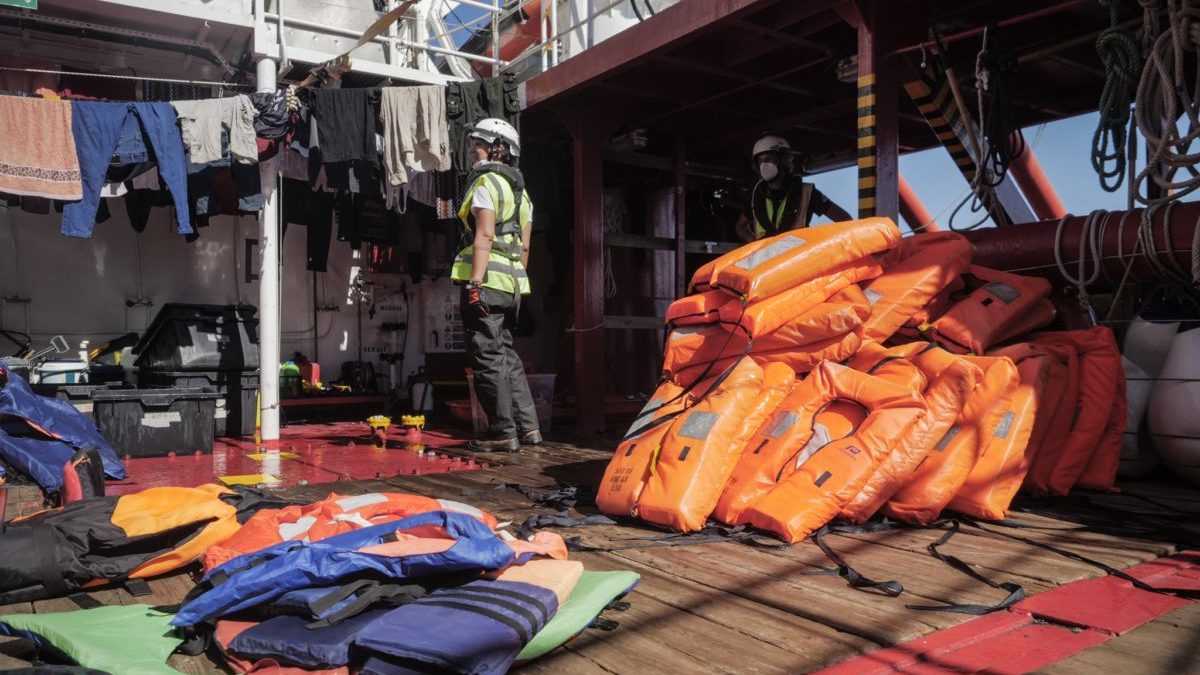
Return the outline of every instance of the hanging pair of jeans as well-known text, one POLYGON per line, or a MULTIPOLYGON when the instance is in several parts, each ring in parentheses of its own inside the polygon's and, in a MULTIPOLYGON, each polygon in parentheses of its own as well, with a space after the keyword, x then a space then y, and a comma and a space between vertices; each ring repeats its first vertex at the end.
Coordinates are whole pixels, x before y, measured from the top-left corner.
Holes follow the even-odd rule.
POLYGON ((81 171, 84 199, 65 204, 61 232, 67 236, 87 238, 92 236, 101 199, 101 191, 106 183, 106 173, 116 154, 119 162, 135 163, 153 158, 158 164, 160 178, 170 192, 176 209, 177 231, 181 234, 193 234, 187 200, 187 162, 174 108, 168 103, 72 101, 72 129, 81 171))

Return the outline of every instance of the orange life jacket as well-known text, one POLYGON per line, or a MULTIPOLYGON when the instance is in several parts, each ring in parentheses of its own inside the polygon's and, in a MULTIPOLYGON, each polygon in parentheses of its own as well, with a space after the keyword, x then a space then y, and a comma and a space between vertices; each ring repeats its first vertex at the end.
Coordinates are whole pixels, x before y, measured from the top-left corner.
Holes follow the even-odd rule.
POLYGON ((665 436, 670 427, 668 423, 656 423, 660 418, 677 413, 693 402, 685 395, 682 387, 670 381, 664 381, 658 388, 639 414, 616 449, 606 469, 597 491, 596 504, 601 511, 610 515, 629 516, 634 514, 635 507, 665 436))
POLYGON ((874 259, 868 257, 844 263, 829 272, 774 295, 747 305, 740 302, 727 303, 719 309, 720 320, 728 324, 739 324, 744 332, 755 337, 764 336, 778 329, 849 286, 879 276, 883 270, 874 259))
POLYGON ((926 406, 919 393, 879 378, 825 361, 808 378, 819 378, 812 388, 821 399, 845 399, 859 403, 870 411, 865 421, 849 436, 823 445, 807 458, 796 458, 795 445, 788 451, 769 453, 776 460, 783 459, 783 466, 765 466, 766 474, 772 477, 781 476, 790 463, 794 469, 790 474, 777 479, 777 484, 742 513, 740 520, 774 533, 789 542, 799 541, 835 517, 859 491, 879 463, 893 451, 902 451, 913 442, 912 429, 926 412, 926 406))
POLYGON ((911 523, 928 524, 936 520, 964 483, 977 461, 988 445, 989 430, 995 430, 1007 402, 1020 383, 1016 367, 1006 359, 980 359, 964 357, 964 361, 978 368, 983 373, 977 387, 964 399, 958 419, 936 442, 922 463, 882 509, 887 516, 911 523))
POLYGON ((873 515, 912 478, 918 468, 955 423, 959 422, 968 399, 983 380, 984 374, 975 364, 932 345, 909 358, 923 372, 929 384, 924 388, 923 396, 928 409, 912 430, 912 442, 896 449, 883 459, 860 491, 843 509, 841 517, 856 523, 864 522, 873 515))
POLYGON ((965 299, 959 301, 933 323, 932 338, 950 351, 982 355, 992 346, 1013 335, 1014 325, 1026 331, 1031 314, 1039 308, 1040 301, 1046 299, 1051 289, 1049 282, 1042 278, 1017 275, 972 264, 967 275, 968 286, 975 286, 965 299))
MULTIPOLYGON (((1073 420, 1065 442, 1056 449, 1043 442, 1026 482, 1034 492, 1065 495, 1075 486, 1093 461, 1097 464, 1093 486, 1111 489, 1119 456, 1119 443, 1112 443, 1109 431, 1109 419, 1113 414, 1119 388, 1118 383, 1124 376, 1118 349, 1110 328, 1100 326, 1093 329, 1044 333, 1033 337, 1034 344, 1055 346, 1073 350, 1078 357, 1078 396, 1075 401, 1073 420), (1108 466, 1112 469, 1112 477, 1107 476, 1108 466), (1108 435, 1107 444, 1101 445, 1108 435)), ((1117 425, 1124 431, 1123 415, 1119 415, 1117 425)))
POLYGON ((423 513, 435 511, 455 511, 476 517, 494 529, 498 521, 493 516, 474 507, 450 500, 440 500, 419 495, 398 493, 371 493, 349 496, 334 494, 314 503, 259 511, 247 521, 238 532, 228 539, 209 548, 204 554, 203 563, 205 569, 210 570, 240 555, 255 552, 284 541, 315 541, 360 528, 423 513))
POLYGON ((765 299, 825 275, 839 266, 866 258, 893 248, 900 241, 900 231, 889 218, 874 217, 801 230, 791 230, 767 239, 765 245, 742 256, 716 273, 713 286, 728 290, 749 303, 765 299))
POLYGON ((865 339, 883 343, 963 273, 969 265, 973 251, 970 242, 960 234, 952 232, 932 232, 919 234, 901 239, 899 245, 883 257, 884 274, 866 284, 864 292, 871 304, 871 315, 864 328, 865 339))
POLYGON ((1057 372, 1055 362, 1036 349, 1028 349, 1026 345, 1016 345, 996 352, 990 357, 970 357, 981 364, 995 362, 989 369, 1002 367, 1007 371, 1012 367, 1016 368, 1018 385, 1005 387, 1009 391, 993 406, 981 431, 981 440, 979 456, 948 506, 952 510, 981 519, 999 520, 1004 518, 1030 467, 1034 449, 1030 442, 1038 423, 1038 410, 1045 400, 1049 378, 1057 372))
POLYGON ((765 369, 745 357, 722 382, 673 422, 662 443, 636 507, 636 515, 641 519, 683 532, 702 529, 717 503, 746 443, 790 391, 796 377, 789 367, 770 363, 765 369))
POLYGON ((736 300, 732 295, 720 290, 711 290, 683 297, 676 300, 669 306, 665 318, 668 325, 675 326, 701 325, 715 323, 719 320, 721 307, 728 302, 736 300))

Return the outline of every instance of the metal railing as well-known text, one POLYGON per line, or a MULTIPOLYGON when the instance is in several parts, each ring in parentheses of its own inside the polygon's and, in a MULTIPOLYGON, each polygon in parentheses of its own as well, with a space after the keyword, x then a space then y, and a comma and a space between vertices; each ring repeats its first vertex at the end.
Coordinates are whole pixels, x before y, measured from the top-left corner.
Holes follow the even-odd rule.
MULTIPOLYGON (((402 48, 411 50, 419 56, 415 64, 418 69, 433 71, 422 58, 432 54, 492 65, 493 74, 498 74, 500 70, 509 64, 500 58, 499 26, 502 19, 508 15, 500 0, 485 2, 478 0, 455 0, 458 4, 481 9, 490 14, 491 55, 478 54, 457 49, 429 44, 429 40, 444 38, 446 35, 428 36, 424 30, 417 29, 410 31, 416 39, 403 36, 394 24, 383 34, 374 37, 368 42, 384 46, 386 65, 400 67, 411 67, 399 62, 396 56, 402 48)), ((284 29, 288 28, 301 29, 319 34, 359 39, 363 31, 311 21, 266 10, 266 0, 254 0, 253 7, 256 31, 270 23, 275 25, 276 33, 274 42, 279 45, 281 52, 286 52, 284 29)), ((423 28, 427 16, 403 16, 401 21, 413 22, 423 28)), ((340 54, 329 53, 327 61, 336 58, 340 54)), ((392 1, 391 7, 399 3, 392 1)))

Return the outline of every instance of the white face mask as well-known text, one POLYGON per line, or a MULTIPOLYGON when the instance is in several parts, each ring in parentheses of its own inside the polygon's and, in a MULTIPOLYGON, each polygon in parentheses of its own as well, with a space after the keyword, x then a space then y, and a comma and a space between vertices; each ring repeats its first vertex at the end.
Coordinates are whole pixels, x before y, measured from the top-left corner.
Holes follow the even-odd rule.
POLYGON ((776 178, 779 174, 779 169, 777 164, 773 162, 763 162, 759 164, 759 173, 763 180, 770 181, 776 178))

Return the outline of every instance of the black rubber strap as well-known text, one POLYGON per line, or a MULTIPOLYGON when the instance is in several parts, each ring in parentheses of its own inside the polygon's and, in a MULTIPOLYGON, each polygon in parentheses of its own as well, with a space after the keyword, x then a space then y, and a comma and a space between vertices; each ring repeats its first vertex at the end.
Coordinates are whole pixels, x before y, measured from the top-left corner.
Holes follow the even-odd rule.
POLYGON ((518 634, 522 644, 527 644, 532 637, 530 629, 536 629, 537 625, 529 627, 523 626, 517 621, 499 612, 470 604, 457 602, 430 599, 421 601, 421 605, 454 609, 483 616, 507 626, 518 634))
POLYGON ((945 533, 939 540, 928 545, 927 549, 933 557, 945 563, 954 569, 992 588, 1008 591, 1008 595, 1001 601, 992 605, 953 603, 943 603, 939 605, 905 605, 910 609, 925 611, 942 611, 972 615, 982 615, 1009 608, 1025 598, 1025 592, 1022 586, 1014 582, 995 582, 978 572, 967 563, 958 557, 942 553, 938 548, 945 544, 961 530, 958 520, 951 520, 945 533))
POLYGON ((824 537, 832 531, 828 525, 816 531, 812 536, 812 540, 835 566, 836 570, 823 570, 815 574, 826 574, 843 578, 850 587, 867 592, 874 592, 891 597, 897 597, 904 592, 904 587, 896 580, 882 581, 877 581, 863 575, 846 563, 844 559, 824 541, 824 537))

